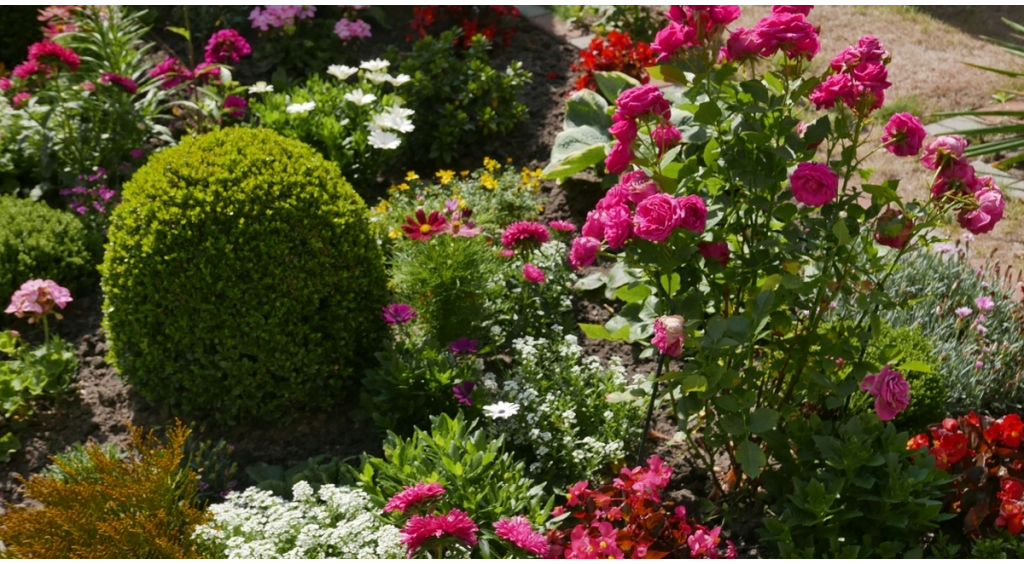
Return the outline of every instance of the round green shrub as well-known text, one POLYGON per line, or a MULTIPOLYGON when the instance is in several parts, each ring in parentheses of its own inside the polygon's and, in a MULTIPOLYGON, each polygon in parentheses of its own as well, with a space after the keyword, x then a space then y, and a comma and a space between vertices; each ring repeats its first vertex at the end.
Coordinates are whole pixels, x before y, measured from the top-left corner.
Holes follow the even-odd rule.
POLYGON ((96 281, 96 264, 99 258, 90 252, 89 235, 82 223, 71 213, 53 209, 41 202, 35 202, 10 196, 0 196, 0 299, 6 307, 6 300, 27 280, 37 278, 50 279, 72 290, 76 297, 96 281))
POLYGON ((910 405, 895 418, 894 423, 898 428, 915 434, 926 428, 928 424, 940 422, 947 414, 946 406, 947 386, 940 370, 941 364, 934 351, 936 345, 917 327, 894 327, 883 323, 881 335, 869 345, 864 359, 880 365, 896 360, 892 365, 899 366, 907 363, 918 362, 926 364, 932 369, 931 373, 916 371, 906 371, 904 375, 910 387, 910 405))
POLYGON ((379 313, 387 298, 382 253, 369 231, 365 203, 342 177, 336 164, 324 160, 309 146, 267 130, 231 128, 198 137, 156 154, 124 187, 123 200, 111 217, 108 248, 102 268, 106 327, 111 342, 111 359, 130 383, 150 399, 167 404, 175 413, 213 414, 226 423, 250 416, 281 417, 287 410, 322 407, 344 395, 387 334, 379 313))

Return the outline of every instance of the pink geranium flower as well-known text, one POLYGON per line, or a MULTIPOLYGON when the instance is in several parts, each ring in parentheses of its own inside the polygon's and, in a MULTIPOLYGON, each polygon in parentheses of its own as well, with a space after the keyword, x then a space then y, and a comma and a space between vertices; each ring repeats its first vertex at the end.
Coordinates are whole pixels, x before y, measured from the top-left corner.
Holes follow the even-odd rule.
POLYGON ((25 282, 12 296, 10 304, 4 311, 14 315, 19 318, 29 317, 29 323, 33 323, 49 314, 53 313, 57 319, 62 319, 61 315, 54 311, 55 306, 64 309, 69 302, 73 301, 69 290, 51 280, 33 279, 25 282))
POLYGON ((384 513, 395 512, 405 513, 411 508, 421 504, 427 501, 434 501, 447 492, 444 487, 437 483, 432 482, 428 483, 421 482, 414 485, 405 487, 391 498, 383 508, 384 513))

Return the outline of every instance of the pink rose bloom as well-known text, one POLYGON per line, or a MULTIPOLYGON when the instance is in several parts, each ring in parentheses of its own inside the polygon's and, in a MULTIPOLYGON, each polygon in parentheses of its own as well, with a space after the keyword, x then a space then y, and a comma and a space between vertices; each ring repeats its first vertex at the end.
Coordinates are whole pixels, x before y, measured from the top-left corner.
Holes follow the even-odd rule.
POLYGON ((639 237, 649 241, 661 242, 668 238, 672 231, 679 226, 683 218, 683 211, 675 198, 667 194, 661 193, 649 197, 637 206, 634 222, 634 233, 639 237))
POLYGON ((649 197, 660 192, 660 187, 655 181, 651 179, 641 170, 624 173, 620 179, 619 185, 625 188, 628 194, 628 201, 637 205, 649 197))
POLYGON ((604 236, 607 241, 609 248, 615 249, 623 247, 626 241, 632 234, 632 216, 629 208, 625 205, 617 205, 602 212, 603 216, 604 232, 604 236))
POLYGON ((633 154, 629 145, 621 142, 616 142, 612 149, 608 154, 605 160, 606 170, 610 173, 619 173, 627 169, 633 157, 633 154))
POLYGON ((575 270, 591 265, 595 262, 597 255, 601 248, 601 242, 595 238, 583 236, 573 240, 568 258, 569 262, 575 270))
POLYGON ((954 135, 939 136, 935 141, 927 145, 921 158, 921 162, 924 167, 930 170, 937 170, 949 160, 961 158, 968 144, 966 140, 962 137, 954 135))
POLYGON ((966 229, 975 235, 990 232, 1003 217, 1005 203, 1002 192, 998 187, 982 189, 974 195, 977 202, 977 207, 971 210, 962 210, 958 216, 958 221, 962 228, 966 229))
POLYGON ((654 323, 654 336, 651 342, 658 349, 660 353, 672 357, 676 357, 680 356, 682 352, 682 348, 685 338, 684 322, 683 317, 676 315, 658 317, 654 323))
POLYGON ((722 240, 713 242, 702 242, 698 243, 698 249, 701 255, 708 261, 714 261, 725 267, 729 263, 730 257, 730 250, 726 241, 722 240))
POLYGON ((593 238, 599 240, 604 240, 604 231, 605 227, 603 210, 599 209, 595 209, 588 212, 587 218, 581 230, 581 234, 585 237, 593 238))
POLYGON ((759 22, 755 28, 759 41, 763 44, 762 56, 769 57, 779 50, 784 51, 789 58, 794 59, 801 57, 810 60, 820 51, 820 43, 813 25, 808 22, 803 14, 781 13, 773 13, 759 22))
POLYGON ((863 62, 863 56, 860 50, 853 46, 847 46, 839 54, 830 61, 830 67, 837 73, 846 73, 851 71, 863 62))
POLYGON ((652 112, 667 119, 670 115, 670 105, 659 88, 653 85, 649 84, 630 88, 620 93, 616 101, 617 111, 625 119, 634 119, 648 112, 652 112))
POLYGON ((771 11, 773 13, 801 14, 801 15, 808 16, 813 6, 809 5, 773 5, 771 11))
POLYGON ((807 162, 801 162, 790 177, 791 187, 794 198, 799 202, 812 207, 819 207, 832 201, 837 197, 839 177, 826 164, 807 162))
POLYGON ((966 157, 947 158, 939 170, 939 177, 941 178, 959 181, 972 193, 978 188, 977 181, 974 168, 966 157))
POLYGON ((860 389, 869 393, 876 398, 875 409, 880 421, 890 421, 910 404, 910 388, 903 375, 886 365, 879 373, 867 375, 860 384, 860 389))
POLYGON ((874 238, 879 244, 893 248, 902 249, 911 238, 914 225, 913 219, 894 209, 888 209, 879 216, 874 238))
POLYGON ((889 152, 897 156, 906 156, 917 155, 920 151, 927 134, 920 120, 912 114, 905 112, 901 112, 893 115, 885 126, 881 140, 889 152))
POLYGON ((536 266, 530 263, 526 263, 523 268, 522 273, 524 277, 527 281, 540 284, 546 281, 546 275, 542 270, 536 266))
POLYGON ((883 105, 885 97, 884 89, 880 88, 872 88, 864 84, 853 81, 851 89, 844 95, 843 100, 845 104, 860 115, 864 115, 878 109, 883 105))
POLYGON ((887 69, 885 65, 877 61, 871 61, 867 62, 863 62, 854 69, 852 73, 854 80, 866 88, 873 90, 883 90, 891 86, 891 83, 887 81, 887 69))
POLYGON ((618 140, 621 144, 630 144, 637 138, 637 126, 634 120, 624 118, 616 113, 613 117, 614 124, 609 129, 609 133, 618 140))
POLYGON ((740 61, 757 55, 762 51, 764 46, 759 39, 755 29, 750 29, 739 27, 730 34, 726 43, 725 50, 727 54, 727 60, 732 61, 740 61))
MULTIPOLYGON (((621 182, 610 188, 602 198, 597 203, 595 208, 603 211, 619 205, 627 204, 630 199, 630 191, 621 182)), ((622 178, 624 178, 632 173, 625 173, 622 178)))
POLYGON ((651 134, 653 140, 659 151, 659 154, 662 154, 670 148, 681 143, 682 139, 681 132, 674 126, 670 124, 659 124, 651 134))
POLYGON ((876 61, 887 62, 889 55, 882 45, 880 41, 877 37, 868 35, 860 38, 858 42, 857 48, 861 55, 863 61, 876 61))
POLYGON ((741 13, 740 6, 736 5, 710 5, 692 6, 683 6, 686 22, 693 26, 709 30, 714 27, 727 25, 740 17, 741 13))
POLYGON ((717 26, 723 26, 733 22, 741 16, 741 9, 739 5, 711 5, 707 11, 710 16, 711 23, 717 26))
POLYGON ((846 97, 853 90, 853 82, 851 78, 848 74, 836 74, 828 77, 816 87, 810 95, 809 100, 814 103, 817 109, 831 109, 838 99, 846 97))
POLYGON ((704 201, 699 195, 689 195, 677 199, 677 205, 682 209, 682 218, 679 226, 700 235, 704 231, 706 224, 707 209, 704 201))
POLYGON ((657 62, 663 62, 672 57, 673 54, 681 48, 691 46, 696 44, 696 30, 688 25, 671 22, 664 28, 657 33, 654 40, 650 46, 653 52, 658 53, 657 62))

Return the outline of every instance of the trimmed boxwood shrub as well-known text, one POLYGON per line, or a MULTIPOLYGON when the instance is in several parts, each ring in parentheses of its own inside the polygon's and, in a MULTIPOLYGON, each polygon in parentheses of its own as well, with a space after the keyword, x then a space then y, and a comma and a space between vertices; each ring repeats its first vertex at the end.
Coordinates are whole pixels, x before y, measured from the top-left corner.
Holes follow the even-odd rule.
POLYGON ((98 251, 98 245, 89 245, 90 236, 81 222, 70 213, 53 209, 41 202, 35 202, 10 196, 0 196, 0 299, 4 307, 12 294, 24 281, 35 278, 51 279, 72 290, 76 297, 96 281, 96 265, 99 261, 98 256, 90 251, 91 246, 98 251))
POLYGON ((122 203, 111 216, 108 248, 102 268, 106 327, 111 343, 111 360, 138 391, 178 413, 213 415, 227 423, 253 415, 276 417, 296 408, 321 407, 343 395, 387 333, 379 312, 387 299, 382 253, 369 232, 365 203, 342 177, 336 164, 324 160, 309 146, 267 130, 231 128, 201 136, 154 155, 124 187, 122 203))

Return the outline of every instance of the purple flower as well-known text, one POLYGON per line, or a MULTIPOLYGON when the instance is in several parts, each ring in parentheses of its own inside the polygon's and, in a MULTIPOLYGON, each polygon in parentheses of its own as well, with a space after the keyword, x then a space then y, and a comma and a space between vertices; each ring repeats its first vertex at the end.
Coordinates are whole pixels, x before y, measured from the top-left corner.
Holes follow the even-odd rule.
POLYGON ((985 296, 980 297, 976 298, 975 302, 978 308, 983 311, 991 311, 994 307, 994 302, 991 297, 985 296))
POLYGON ((962 319, 972 314, 973 310, 968 307, 959 307, 954 310, 958 318, 962 319))
POLYGON ((417 316, 417 312, 412 307, 407 304, 394 303, 386 305, 382 309, 382 317, 389 326, 404 324, 409 322, 417 316))
POLYGON ((466 337, 461 337, 450 343, 448 349, 453 355, 472 354, 477 352, 476 346, 480 343, 476 340, 470 339, 466 337))
POLYGON ((472 406, 471 394, 476 385, 474 381, 464 381, 459 384, 453 386, 453 393, 458 402, 468 406, 472 406))

